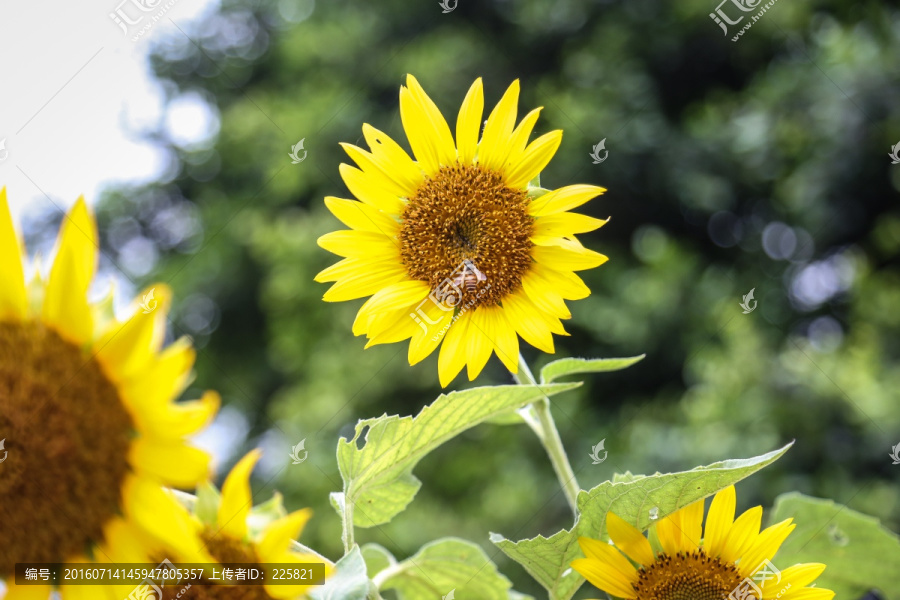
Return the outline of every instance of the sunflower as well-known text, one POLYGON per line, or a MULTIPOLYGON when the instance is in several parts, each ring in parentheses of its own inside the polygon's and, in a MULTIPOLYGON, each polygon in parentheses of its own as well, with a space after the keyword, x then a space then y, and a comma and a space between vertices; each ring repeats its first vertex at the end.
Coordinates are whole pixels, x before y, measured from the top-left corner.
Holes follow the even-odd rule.
MULTIPOLYGON (((0 577, 7 580, 6 600, 49 598, 50 586, 17 586, 11 580, 15 562, 106 562, 129 552, 136 542, 131 532, 139 531, 185 560, 208 560, 187 519, 179 517, 175 497, 164 487, 192 487, 208 476, 209 455, 187 443, 185 438, 202 428, 218 410, 219 396, 209 391, 198 401, 173 403, 188 382, 195 356, 188 340, 180 340, 161 350, 171 292, 160 284, 144 292, 143 308, 135 306, 129 318, 120 323, 112 313, 112 297, 92 305, 86 296, 97 265, 97 233, 94 221, 82 197, 64 219, 48 280, 37 275, 26 284, 23 247, 11 220, 5 189, 0 189, 0 434, 5 440, 5 459, 0 465, 0 577)), ((109 586, 61 586, 62 598, 112 598, 109 586)))
MULTIPOLYGON (((201 528, 201 537, 210 554, 220 563, 237 563, 262 565, 274 563, 285 564, 324 563, 321 557, 291 550, 291 543, 300 533, 312 514, 309 509, 302 509, 269 521, 262 528, 254 523, 258 516, 253 514, 251 489, 249 482, 250 474, 261 454, 258 450, 249 453, 238 462, 226 478, 219 498, 210 484, 205 486, 214 496, 211 509, 204 516, 198 505, 195 509, 197 526, 201 528)), ((261 585, 220 585, 201 583, 191 585, 189 594, 177 595, 181 588, 173 587, 165 589, 162 600, 169 600, 173 598, 207 600, 261 600, 302 598, 310 585, 269 584, 261 585)), ((276 512, 281 512, 280 497, 276 495, 276 512)), ((326 564, 326 576, 331 568, 326 564)))
POLYGON ((515 80, 489 115, 479 140, 484 104, 481 78, 475 81, 466 95, 457 118, 455 143, 446 121, 415 78, 409 75, 399 97, 401 118, 415 161, 390 137, 366 123, 362 130, 370 151, 348 144, 341 145, 358 167, 340 164, 340 174, 357 201, 330 197, 324 200, 331 212, 350 229, 332 232, 319 238, 318 245, 344 259, 316 275, 318 282, 335 282, 323 297, 327 301, 343 301, 371 296, 360 309, 352 328, 355 335, 367 334, 368 346, 409 340, 408 360, 413 365, 430 355, 443 342, 439 356, 439 377, 444 387, 466 366, 470 381, 478 375, 494 351, 512 373, 518 372, 518 336, 542 351, 554 353, 553 333, 567 335, 560 320, 572 317, 564 301, 586 298, 591 292, 575 272, 596 267, 608 258, 581 245, 574 235, 595 230, 607 221, 569 212, 605 191, 602 187, 575 184, 549 192, 532 185, 561 143, 562 131, 551 131, 527 143, 541 109, 532 110, 516 125, 519 83, 515 80))
POLYGON ((615 597, 638 600, 724 600, 731 595, 735 598, 760 598, 764 600, 831 600, 835 594, 830 590, 809 586, 824 570, 826 565, 817 563, 798 564, 780 571, 770 562, 795 526, 790 518, 760 531, 762 508, 758 506, 748 510, 735 519, 736 494, 732 485, 716 494, 711 504, 704 532, 702 528, 704 501, 700 500, 662 519, 655 525, 656 547, 636 529, 612 512, 607 514, 606 527, 612 544, 584 537, 578 541, 587 558, 573 560, 572 567, 595 586, 615 597))

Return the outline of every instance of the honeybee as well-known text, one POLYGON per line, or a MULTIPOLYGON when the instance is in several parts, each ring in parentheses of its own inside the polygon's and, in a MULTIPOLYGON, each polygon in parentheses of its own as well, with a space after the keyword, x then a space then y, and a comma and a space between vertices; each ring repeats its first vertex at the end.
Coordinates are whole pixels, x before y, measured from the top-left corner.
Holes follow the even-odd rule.
POLYGON ((466 259, 460 272, 456 275, 452 281, 456 287, 464 287, 469 294, 475 294, 478 282, 486 281, 486 276, 475 265, 471 260, 466 259))

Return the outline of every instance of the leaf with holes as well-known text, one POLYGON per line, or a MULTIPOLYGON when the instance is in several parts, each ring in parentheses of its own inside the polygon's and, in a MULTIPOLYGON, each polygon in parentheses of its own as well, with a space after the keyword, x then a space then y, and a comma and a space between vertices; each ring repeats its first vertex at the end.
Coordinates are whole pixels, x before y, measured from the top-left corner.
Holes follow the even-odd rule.
POLYGON ((511 541, 498 534, 491 534, 491 540, 508 556, 520 564, 549 592, 551 600, 569 600, 584 582, 583 578, 569 566, 573 559, 582 557, 577 541, 580 536, 605 539, 605 516, 610 510, 643 531, 653 522, 650 512, 655 507, 654 516, 661 518, 735 483, 775 461, 787 451, 792 443, 780 449, 754 458, 727 460, 683 472, 645 476, 633 475, 602 483, 589 491, 580 491, 577 500, 579 515, 573 529, 560 531, 548 538, 541 536, 516 542, 511 541))
POLYGON ((461 599, 474 598, 481 600, 508 600, 511 582, 498 571, 490 559, 478 545, 457 538, 446 538, 424 545, 417 554, 391 568, 388 576, 382 579, 374 578, 380 590, 396 590, 399 600, 436 600, 453 592, 453 596, 461 599))
POLYGON ((882 526, 877 519, 855 511, 833 501, 813 498, 792 491, 777 497, 770 521, 776 522, 793 517, 796 528, 783 544, 777 555, 776 566, 781 569, 797 563, 814 562, 827 564, 827 568, 816 581, 817 587, 834 590, 837 598, 859 598, 872 588, 878 589, 886 600, 900 600, 900 589, 897 585, 900 572, 900 537, 882 526))
POLYGON ((388 522, 411 502, 422 483, 411 473, 416 464, 430 452, 455 436, 491 418, 522 407, 539 399, 578 387, 580 382, 537 386, 523 385, 480 387, 439 396, 434 403, 426 407, 415 417, 386 416, 358 421, 353 439, 340 438, 336 456, 344 484, 343 496, 331 499, 338 511, 352 511, 353 523, 360 527, 370 527, 388 522), (364 431, 366 431, 364 446, 357 446, 364 431))
POLYGON ((581 373, 592 373, 609 372, 624 369, 642 360, 647 355, 643 354, 635 357, 602 359, 567 358, 554 361, 546 365, 541 371, 541 380, 546 384, 564 376, 581 373))

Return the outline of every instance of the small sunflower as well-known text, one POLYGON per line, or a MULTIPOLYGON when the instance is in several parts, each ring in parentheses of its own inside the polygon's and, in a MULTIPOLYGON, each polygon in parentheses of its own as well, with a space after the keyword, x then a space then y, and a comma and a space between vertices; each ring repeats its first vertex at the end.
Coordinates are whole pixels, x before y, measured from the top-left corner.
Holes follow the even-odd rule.
POLYGON ((725 600, 731 593, 736 598, 760 598, 764 600, 831 600, 835 594, 830 590, 809 586, 827 567, 819 563, 798 564, 777 572, 771 561, 784 541, 795 527, 790 518, 760 531, 763 508, 758 506, 748 510, 735 519, 736 495, 732 485, 716 494, 711 504, 704 531, 702 527, 704 501, 700 500, 655 523, 656 549, 639 531, 611 512, 607 514, 606 529, 613 545, 597 540, 581 537, 579 543, 587 558, 572 561, 572 567, 594 585, 612 596, 632 600, 725 600))
MULTIPOLYGON (((239 563, 263 565, 273 563, 292 564, 324 562, 320 557, 291 550, 291 541, 297 538, 311 515, 310 509, 303 509, 284 515, 280 503, 280 496, 276 496, 277 511, 283 515, 259 527, 252 512, 252 496, 249 482, 250 474, 261 455, 260 451, 252 451, 240 460, 225 479, 220 497, 215 499, 218 505, 208 519, 199 514, 196 521, 201 530, 201 538, 212 557, 220 563, 239 563)), ((176 597, 186 600, 193 598, 200 600, 261 600, 300 599, 310 589, 310 585, 219 585, 204 583, 192 585, 189 593, 178 597, 179 587, 168 588, 162 600, 169 600, 176 597)), ((326 577, 331 568, 326 564, 326 577)), ((215 490, 208 484, 207 489, 215 490)))
MULTIPOLYGON (((189 381, 195 353, 186 339, 161 349, 171 292, 162 284, 145 291, 143 309, 136 306, 130 318, 120 323, 112 313, 111 298, 93 305, 86 298, 97 264, 97 233, 94 221, 82 197, 67 214, 59 234, 56 255, 46 282, 37 275, 26 284, 23 247, 11 220, 5 189, 0 189, 0 435, 5 439, 6 459, 0 465, 0 578, 7 579, 5 600, 48 599, 50 586, 17 586, 11 580, 15 562, 106 562, 131 551, 137 539, 127 533, 138 531, 185 560, 209 560, 187 520, 179 516, 176 499, 165 487, 193 487, 208 476, 209 455, 187 443, 186 438, 203 427, 218 410, 219 396, 209 391, 198 401, 173 403, 189 381)), ((111 598, 109 586, 61 586, 62 598, 111 598)))
POLYGON ((441 386, 447 386, 466 364, 470 381, 480 373, 493 351, 514 374, 518 367, 518 336, 545 352, 554 353, 553 333, 567 335, 560 320, 572 317, 564 301, 586 298, 591 292, 575 272, 596 267, 608 258, 581 245, 574 235, 595 230, 607 221, 569 212, 605 191, 602 187, 578 184, 550 191, 529 185, 550 161, 562 140, 558 129, 527 143, 541 109, 532 110, 516 125, 519 82, 513 82, 489 116, 479 140, 484 105, 482 81, 476 79, 466 95, 457 118, 455 143, 447 122, 415 78, 409 74, 406 87, 400 88, 400 115, 415 161, 389 136, 365 123, 362 130, 370 152, 349 144, 341 145, 359 168, 341 163, 339 172, 355 200, 326 197, 325 204, 349 229, 323 235, 318 245, 344 259, 318 274, 315 281, 336 283, 323 295, 326 301, 343 301, 371 296, 360 309, 352 328, 355 335, 367 334, 368 346, 410 339, 408 358, 413 365, 430 355, 444 341, 438 358, 441 386))

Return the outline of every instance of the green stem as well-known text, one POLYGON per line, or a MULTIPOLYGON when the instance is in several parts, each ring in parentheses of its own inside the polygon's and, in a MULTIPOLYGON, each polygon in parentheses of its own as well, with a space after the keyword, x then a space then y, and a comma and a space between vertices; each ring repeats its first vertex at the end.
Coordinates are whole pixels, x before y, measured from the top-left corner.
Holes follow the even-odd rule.
MULTIPOLYGON (((546 451, 571 510, 576 517, 578 513, 576 499, 580 488, 567 456, 551 413, 549 396, 544 397, 519 411, 520 415, 535 433, 546 451)), ((522 385, 539 385, 520 352, 519 357, 519 373, 512 373, 516 382, 522 385)))
POLYGON ((353 507, 352 503, 348 503, 345 493, 341 514, 342 514, 342 529, 343 527, 342 539, 345 555, 350 552, 355 543, 354 538, 353 511, 353 507))

